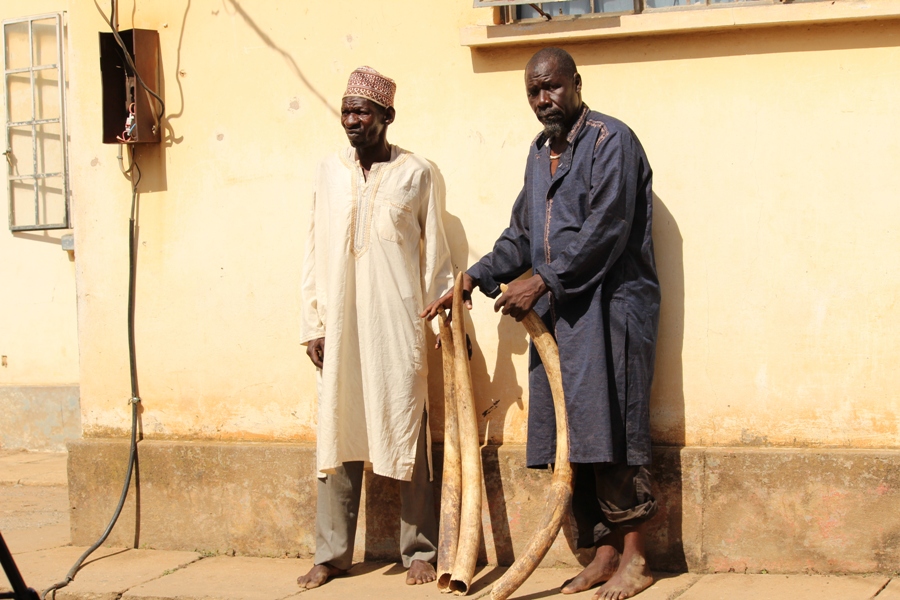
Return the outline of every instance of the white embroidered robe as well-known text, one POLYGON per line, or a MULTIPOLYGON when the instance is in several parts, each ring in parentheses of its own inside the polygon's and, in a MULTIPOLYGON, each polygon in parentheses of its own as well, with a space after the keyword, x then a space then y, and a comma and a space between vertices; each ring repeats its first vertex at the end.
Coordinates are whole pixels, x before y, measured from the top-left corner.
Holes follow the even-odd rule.
POLYGON ((301 343, 325 337, 324 365, 317 377, 318 408, 317 465, 320 474, 329 472, 345 461, 363 461, 377 474, 401 480, 411 480, 419 429, 426 404, 427 376, 425 321, 418 316, 426 305, 452 288, 452 265, 442 222, 443 193, 430 162, 393 145, 389 163, 375 163, 366 179, 351 147, 321 161, 315 179, 315 194, 303 266, 302 291, 301 343))

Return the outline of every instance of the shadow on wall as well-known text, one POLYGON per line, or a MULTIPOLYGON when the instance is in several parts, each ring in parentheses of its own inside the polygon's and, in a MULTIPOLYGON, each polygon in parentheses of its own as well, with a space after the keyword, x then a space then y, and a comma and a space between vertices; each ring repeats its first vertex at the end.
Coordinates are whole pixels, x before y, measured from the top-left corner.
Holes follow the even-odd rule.
POLYGON ((339 117, 339 114, 332 104, 311 84, 299 67, 295 59, 285 50, 276 44, 250 16, 237 0, 227 0, 227 4, 230 4, 233 9, 262 40, 267 45, 283 57, 298 78, 307 88, 335 117, 339 117))
POLYGON ((662 297, 654 377, 651 395, 651 430, 654 444, 665 446, 683 446, 685 442, 685 421, 682 356, 684 336, 684 280, 683 241, 677 222, 663 201, 654 192, 653 240, 662 297))
MULTIPOLYGON (((869 22, 787 26, 768 29, 730 31, 702 34, 678 34, 622 39, 594 40, 578 44, 559 44, 573 56, 577 65, 624 64, 719 57, 874 48, 900 46, 900 22, 870 21, 869 22), (802 28, 804 35, 798 36, 797 31, 802 28)), ((524 71, 524 67, 531 55, 542 47, 554 45, 549 43, 507 48, 474 48, 471 53, 473 72, 482 73, 509 71, 524 71)))
POLYGON ((681 449, 685 441, 685 421, 682 354, 684 335, 684 275, 683 240, 676 220, 660 197, 653 193, 653 242, 662 296, 654 378, 651 394, 651 431, 654 444, 652 470, 659 510, 657 514, 647 525, 648 559, 655 569, 673 572, 687 571, 683 539, 683 522, 681 449))
MULTIPOLYGON (((512 356, 523 355, 528 351, 528 340, 523 327, 510 318, 500 318, 497 327, 497 337, 499 342, 494 369, 488 370, 485 356, 478 342, 478 335, 468 311, 466 317, 466 329, 472 344, 471 368, 481 440, 486 444, 502 444, 504 440, 504 425, 506 421, 506 414, 514 403, 522 410, 524 387, 519 383, 512 356), (493 379, 488 375, 493 372, 493 379)), ((431 343, 428 354, 429 380, 429 409, 432 420, 431 430, 435 441, 443 442, 444 411, 443 406, 444 401, 441 354, 431 343)), ((443 222, 451 253, 451 259, 455 274, 470 267, 469 247, 465 229, 460 219, 443 209, 443 222)), ((436 182, 441 190, 445 190, 445 182, 438 166, 431 162, 437 176, 436 182)), ((497 233, 502 232, 502 226, 498 226, 497 233)))

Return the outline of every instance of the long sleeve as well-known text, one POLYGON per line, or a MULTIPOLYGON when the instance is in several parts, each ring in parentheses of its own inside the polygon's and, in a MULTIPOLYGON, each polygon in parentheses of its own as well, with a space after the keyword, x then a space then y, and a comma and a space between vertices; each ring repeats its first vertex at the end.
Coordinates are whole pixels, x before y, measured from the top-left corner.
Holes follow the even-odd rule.
POLYGON ((600 282, 623 253, 628 241, 635 205, 635 185, 628 185, 628 180, 637 176, 638 166, 633 140, 625 139, 621 131, 614 131, 601 141, 594 154, 588 212, 582 227, 562 252, 558 253, 551 262, 538 266, 536 271, 544 280, 557 300, 564 301, 569 297, 593 288, 600 282))
POLYGON ((301 343, 305 345, 312 340, 325 336, 325 326, 319 310, 319 299, 317 295, 316 276, 316 246, 315 233, 316 211, 316 196, 314 192, 302 269, 301 288, 301 343))
POLYGON ((422 276, 422 289, 423 307, 445 294, 453 285, 453 273, 451 257, 442 219, 444 209, 445 195, 443 182, 438 173, 433 168, 428 170, 428 192, 426 201, 422 203, 418 217, 421 230, 420 272, 422 276))
POLYGON ((513 206, 510 223, 495 243, 493 249, 466 272, 477 282, 482 292, 492 298, 499 295, 499 283, 509 283, 531 268, 531 243, 526 189, 524 185, 513 206))

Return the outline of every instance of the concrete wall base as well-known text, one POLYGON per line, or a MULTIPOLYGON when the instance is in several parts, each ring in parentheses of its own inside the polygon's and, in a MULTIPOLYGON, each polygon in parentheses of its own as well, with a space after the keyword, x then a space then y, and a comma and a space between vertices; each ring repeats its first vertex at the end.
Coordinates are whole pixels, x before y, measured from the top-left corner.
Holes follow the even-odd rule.
POLYGON ((82 437, 81 422, 79 385, 57 386, 4 386, 0 387, 0 449, 21 449, 39 451, 64 451, 68 441, 82 437))
MULTIPOLYGON (((651 565, 658 570, 707 572, 860 573, 897 571, 900 551, 900 451, 879 450, 656 447, 653 469, 660 512, 647 526, 651 565)), ((310 556, 315 550, 315 450, 312 445, 255 443, 144 441, 140 443, 138 470, 121 517, 107 542, 112 545, 262 556, 310 556)), ((506 445, 483 448, 485 480, 483 563, 509 565, 523 549, 542 510, 550 474, 524 468, 523 446, 506 445)), ((128 453, 127 440, 89 439, 70 442, 68 467, 73 545, 92 544, 107 524, 121 490, 128 453)), ((397 560, 399 556, 399 498, 394 481, 367 475, 357 537, 356 559, 397 560)), ((586 551, 575 551, 573 530, 569 522, 550 550, 543 566, 584 564, 590 557, 586 551)), ((440 480, 441 447, 435 447, 436 486, 440 480)))

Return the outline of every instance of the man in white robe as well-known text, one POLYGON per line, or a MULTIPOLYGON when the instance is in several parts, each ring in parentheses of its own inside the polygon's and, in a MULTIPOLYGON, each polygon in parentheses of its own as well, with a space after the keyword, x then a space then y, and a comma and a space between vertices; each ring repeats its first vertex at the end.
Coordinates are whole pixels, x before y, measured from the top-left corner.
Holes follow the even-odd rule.
POLYGON ((366 66, 352 72, 342 103, 341 122, 352 146, 322 160, 316 172, 314 202, 303 266, 301 340, 317 369, 318 402, 317 465, 319 472, 317 508, 317 547, 314 567, 297 581, 302 588, 314 588, 351 567, 363 469, 401 481, 401 554, 409 585, 433 581, 437 534, 429 460, 425 326, 418 313, 453 286, 450 255, 441 219, 443 193, 431 163, 386 141, 387 128, 394 119, 394 82, 366 66))

